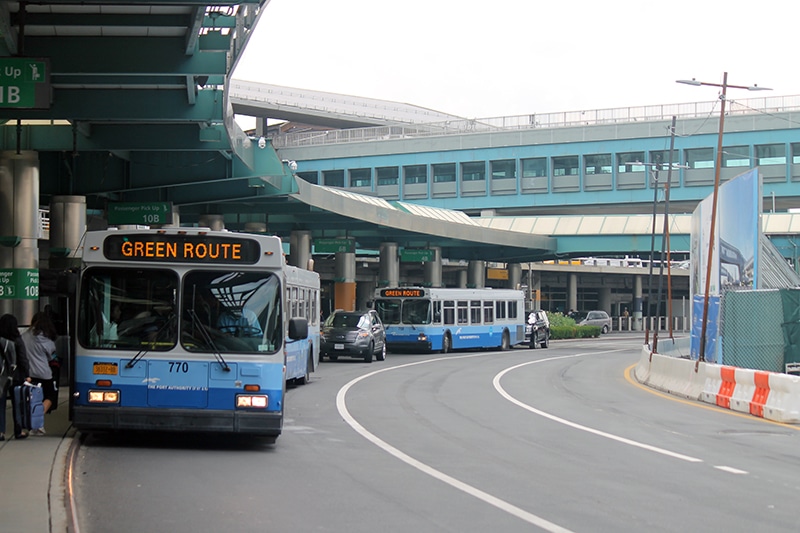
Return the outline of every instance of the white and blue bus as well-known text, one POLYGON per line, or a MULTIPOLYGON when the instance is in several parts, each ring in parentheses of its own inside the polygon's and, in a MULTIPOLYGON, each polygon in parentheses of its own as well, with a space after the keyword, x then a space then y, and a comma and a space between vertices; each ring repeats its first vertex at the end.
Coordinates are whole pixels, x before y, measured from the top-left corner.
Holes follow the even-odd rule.
POLYGON ((525 320, 523 291, 507 289, 492 289, 397 287, 377 289, 375 295, 375 307, 386 329, 387 348, 392 351, 439 351, 446 353, 452 350, 472 348, 498 348, 504 351, 524 340, 525 320))
POLYGON ((198 228, 179 228, 156 230, 111 230, 86 233, 76 319, 76 346, 72 368, 71 421, 79 430, 154 430, 254 434, 274 439, 282 432, 286 384, 306 382, 319 363, 319 314, 320 282, 318 273, 286 265, 280 238, 271 236, 242 234, 198 228))

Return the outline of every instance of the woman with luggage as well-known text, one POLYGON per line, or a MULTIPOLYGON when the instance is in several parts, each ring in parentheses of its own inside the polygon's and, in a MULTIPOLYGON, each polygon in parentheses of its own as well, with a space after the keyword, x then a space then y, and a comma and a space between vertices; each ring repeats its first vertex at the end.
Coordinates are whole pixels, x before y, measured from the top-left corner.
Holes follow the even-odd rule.
MULTIPOLYGON (((19 332, 17 318, 10 314, 6 314, 0 317, 0 344, 5 345, 6 341, 12 343, 15 351, 16 361, 16 368, 11 374, 11 381, 8 388, 12 403, 12 413, 17 411, 16 401, 12 392, 14 387, 22 384, 29 375, 28 359, 23 341, 19 332)), ((27 433, 24 432, 18 420, 13 419, 14 433, 15 439, 22 439, 27 437, 27 433)), ((4 441, 5 435, 5 402, 3 402, 3 413, 1 418, 0 435, 4 441)))
MULTIPOLYGON (((54 324, 48 315, 43 312, 37 312, 31 320, 30 328, 22 334, 22 338, 28 359, 30 382, 34 385, 40 385, 44 393, 43 405, 45 414, 55 409, 58 399, 57 385, 54 381, 50 361, 55 357, 57 333, 54 324)), ((44 427, 31 429, 30 435, 45 435, 44 427)))

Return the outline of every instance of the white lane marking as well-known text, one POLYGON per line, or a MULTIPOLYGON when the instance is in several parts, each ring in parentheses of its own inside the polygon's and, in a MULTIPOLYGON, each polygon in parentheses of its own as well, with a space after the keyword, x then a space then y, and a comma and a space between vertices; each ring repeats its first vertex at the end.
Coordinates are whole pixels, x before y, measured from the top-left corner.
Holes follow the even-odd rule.
MULTIPOLYGON (((553 357, 544 359, 526 362, 506 369, 495 376, 493 380, 493 384, 498 393, 509 401, 533 413, 570 427, 616 441, 625 444, 636 447, 685 461, 692 462, 703 462, 702 459, 696 458, 646 444, 578 424, 537 409, 520 401, 508 394, 500 384, 501 378, 507 373, 524 366, 557 360, 584 356, 589 354, 584 353, 553 357)), ((600 352, 593 352, 592 355, 617 352, 622 350, 609 350, 600 352)))
POLYGON ((740 475, 743 474, 748 474, 748 472, 731 467, 725 466, 714 466, 716 469, 734 474, 740 475))
POLYGON ((507 502, 448 475, 402 452, 368 431, 355 420, 348 411, 346 404, 346 395, 350 388, 360 381, 380 373, 407 367, 439 361, 482 356, 489 354, 481 354, 458 356, 449 356, 445 358, 438 358, 406 364, 374 371, 354 379, 343 386, 338 392, 336 402, 338 411, 348 425, 365 438, 383 450, 416 469, 465 493, 546 531, 556 533, 572 533, 571 531, 536 515, 528 512, 507 502))

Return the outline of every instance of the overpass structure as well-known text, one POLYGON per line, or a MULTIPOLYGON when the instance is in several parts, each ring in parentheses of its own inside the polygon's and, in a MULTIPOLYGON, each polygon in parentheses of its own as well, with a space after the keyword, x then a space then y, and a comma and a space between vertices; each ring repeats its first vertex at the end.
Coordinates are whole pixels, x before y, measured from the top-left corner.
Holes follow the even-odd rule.
MULTIPOLYGON (((712 189, 716 102, 477 119, 470 119, 406 104, 233 80, 236 66, 259 19, 269 15, 268 0, 179 1, 45 0, 36 3, 4 2, 0 7, 0 64, 4 71, 26 73, 30 79, 2 80, 4 98, 0 106, 0 179, 2 186, 0 268, 68 265, 80 246, 81 229, 107 225, 109 206, 118 203, 171 203, 174 223, 218 225, 234 230, 267 231, 308 247, 323 275, 336 279, 335 267, 325 262, 336 254, 317 253, 316 240, 350 238, 358 251, 353 283, 381 283, 374 260, 386 242, 398 249, 437 248, 444 272, 479 261, 500 268, 530 262, 591 255, 642 255, 661 248, 661 219, 650 215, 654 202, 662 202, 667 171, 647 165, 677 160, 689 167, 667 176, 672 189, 671 246, 676 253, 689 252, 687 212, 712 189), (309 130, 270 134, 267 119, 292 120, 309 130), (668 117, 679 116, 676 160, 668 156, 668 117), (37 210, 51 209, 50 240, 42 245, 37 210), (240 130, 235 115, 256 116, 260 121, 255 133, 240 130)), ((775 234, 787 239, 783 250, 792 257, 796 229, 787 209, 798 204, 796 181, 800 180, 800 143, 795 143, 799 97, 751 100, 730 107, 722 172, 724 180, 753 165, 763 170, 767 208, 780 218, 775 234)), ((557 287, 547 298, 563 311, 574 302, 617 308, 640 297, 630 280, 619 281, 619 297, 599 277, 593 294, 580 295, 570 274, 528 278, 527 287, 557 287)), ((413 263, 400 266, 402 278, 426 283, 427 266, 413 263)), ((450 279, 445 272, 443 282, 463 282, 460 274, 450 279)))

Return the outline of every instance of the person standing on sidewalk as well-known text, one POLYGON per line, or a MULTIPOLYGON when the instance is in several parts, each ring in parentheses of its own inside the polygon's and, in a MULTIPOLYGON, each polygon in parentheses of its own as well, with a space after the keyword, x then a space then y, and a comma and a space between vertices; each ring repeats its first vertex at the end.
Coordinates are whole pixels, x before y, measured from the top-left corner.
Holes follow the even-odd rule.
MULTIPOLYGON (((46 414, 56 408, 58 399, 58 389, 53 377, 50 361, 55 357, 57 333, 54 324, 48 315, 43 312, 38 312, 32 317, 30 327, 22 336, 30 368, 29 381, 36 385, 42 385, 44 396, 44 413, 46 414)), ((31 435, 45 435, 44 427, 31 429, 31 435)))
POLYGON ((0 441, 5 441, 7 394, 12 376, 16 369, 16 350, 13 342, 4 338, 0 338, 0 441))
MULTIPOLYGON (((13 387, 20 385, 24 382, 29 375, 29 370, 27 354, 18 327, 18 322, 15 316, 10 314, 6 314, 0 317, 0 338, 13 343, 16 356, 16 369, 11 375, 11 381, 9 390, 13 391, 13 387)), ((14 430, 14 437, 19 440, 28 436, 22 429, 18 421, 14 418, 13 422, 14 430)), ((5 433, 5 404, 3 404, 3 424, 0 433, 5 433)), ((11 396, 12 404, 12 413, 16 411, 16 401, 12 392, 11 396)))

